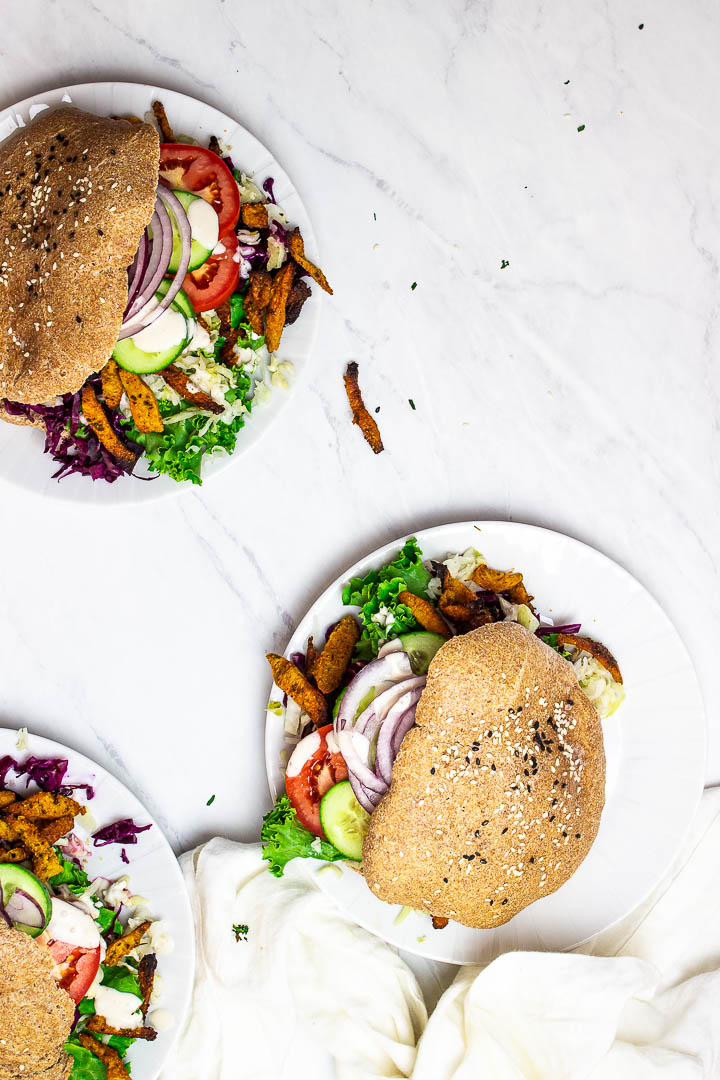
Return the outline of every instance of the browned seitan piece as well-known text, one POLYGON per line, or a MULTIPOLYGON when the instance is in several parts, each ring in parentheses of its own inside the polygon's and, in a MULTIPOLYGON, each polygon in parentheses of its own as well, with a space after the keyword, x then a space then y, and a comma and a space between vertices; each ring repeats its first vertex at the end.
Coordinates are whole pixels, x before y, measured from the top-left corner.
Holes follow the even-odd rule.
POLYGON ((0 399, 38 404, 62 393, 78 391, 89 375, 103 367, 118 337, 127 297, 127 270, 154 209, 159 162, 159 139, 153 127, 100 117, 67 106, 41 112, 31 125, 18 130, 0 144, 0 282, 3 303, 0 307, 0 399))
POLYGON ((604 803, 605 761, 602 731, 597 712, 580 688, 572 666, 554 650, 517 624, 502 622, 480 627, 443 645, 431 663, 426 686, 417 708, 417 726, 407 734, 393 768, 391 788, 372 816, 363 851, 363 874, 377 897, 478 928, 492 928, 508 921, 526 906, 558 889, 581 865, 596 838, 604 803))

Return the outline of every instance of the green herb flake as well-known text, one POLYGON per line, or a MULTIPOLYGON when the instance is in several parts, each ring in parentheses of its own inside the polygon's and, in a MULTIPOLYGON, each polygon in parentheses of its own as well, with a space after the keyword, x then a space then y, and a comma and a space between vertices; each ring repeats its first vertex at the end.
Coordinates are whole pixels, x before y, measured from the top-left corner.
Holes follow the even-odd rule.
POLYGON ((214 793, 206 802, 206 806, 210 806, 214 802, 216 797, 214 793))
POLYGON ((564 85, 568 85, 570 84, 570 80, 569 79, 564 82, 564 85))
POLYGON ((373 213, 373 218, 376 222, 377 218, 376 214, 374 211, 373 213))
POLYGON ((502 270, 506 268, 510 265, 509 261, 505 259, 502 259, 500 268, 502 270))
POLYGON ((410 405, 413 411, 417 410, 416 409, 416 406, 413 400, 414 399, 408 399, 410 405))
POLYGON ((586 126, 585 124, 582 124, 577 127, 577 131, 580 132, 584 131, 586 126))
POLYGON ((243 941, 247 941, 247 937, 249 930, 248 924, 233 924, 232 929, 236 942, 243 941))
POLYGON ((414 291, 417 287, 417 282, 413 282, 411 285, 411 291, 414 291))

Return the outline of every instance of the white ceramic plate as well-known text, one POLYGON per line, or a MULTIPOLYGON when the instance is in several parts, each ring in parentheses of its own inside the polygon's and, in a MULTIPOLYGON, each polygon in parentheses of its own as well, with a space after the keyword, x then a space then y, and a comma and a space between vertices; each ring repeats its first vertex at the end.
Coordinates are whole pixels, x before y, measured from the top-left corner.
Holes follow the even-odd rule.
MULTIPOLYGON (((275 197, 291 221, 300 227, 310 259, 317 260, 314 235, 306 210, 289 177, 265 147, 253 135, 227 115, 186 95, 151 85, 116 82, 76 84, 32 96, 0 113, 0 142, 22 123, 27 124, 35 107, 42 104, 53 106, 70 97, 73 105, 98 115, 131 114, 143 117, 157 98, 163 101, 170 122, 177 136, 188 135, 205 145, 212 134, 219 136, 229 147, 235 166, 261 182, 270 175, 275 179, 275 197)), ((44 435, 38 430, 0 423, 0 478, 44 496, 90 504, 114 505, 153 500, 195 489, 189 482, 178 483, 163 475, 149 481, 123 476, 112 484, 75 475, 53 481, 54 462, 43 453, 44 435)), ((245 450, 256 443, 290 400, 292 390, 275 389, 269 402, 255 410, 239 434, 234 454, 214 454, 203 463, 203 483, 241 456, 245 450)), ((304 377, 318 329, 321 290, 315 286, 299 320, 285 331, 277 357, 294 363, 297 380, 304 377)))
MULTIPOLYGON (((383 903, 370 892, 360 874, 343 866, 340 872, 321 870, 317 883, 363 926, 400 948, 431 958, 460 964, 486 962, 508 950, 564 950, 576 946, 626 915, 653 890, 679 850, 702 792, 705 760, 705 720, 701 696, 689 654, 660 606, 634 578, 604 555, 569 537, 533 526, 500 522, 468 522, 435 527, 416 534, 425 557, 441 559, 472 546, 481 551, 490 566, 521 569, 538 610, 557 623, 581 622, 584 631, 606 644, 619 661, 628 698, 604 726, 607 767, 606 802, 599 833, 589 855, 573 877, 555 893, 532 904, 504 926, 491 930, 475 930, 451 922, 444 930, 433 930, 429 917, 416 912, 397 924, 399 908, 383 903)), ((319 637, 342 613, 341 587, 350 577, 366 573, 391 559, 405 540, 389 543, 351 568, 322 594, 298 627, 285 652, 304 651, 309 633, 319 637)), ((282 753, 285 747, 283 718, 268 710, 266 726, 266 767, 273 798, 285 787, 282 753)), ((323 864, 307 860, 310 873, 323 864)), ((277 700, 281 693, 275 686, 270 700, 277 700)))
MULTIPOLYGON (((96 793, 91 801, 86 800, 82 791, 74 796, 89 807, 84 826, 78 821, 75 831, 82 840, 99 828, 118 820, 131 817, 137 825, 152 824, 152 828, 138 836, 136 845, 126 846, 130 865, 123 863, 118 844, 95 848, 86 869, 90 877, 101 876, 115 879, 127 874, 134 893, 148 899, 152 916, 162 920, 163 928, 174 942, 172 951, 158 956, 158 973, 162 978, 162 996, 156 1007, 167 1009, 175 1019, 172 1028, 159 1034, 154 1042, 138 1042, 129 1049, 128 1058, 131 1064, 133 1080, 156 1080, 172 1048, 190 1003, 195 967, 194 930, 191 908, 178 863, 160 828, 133 794, 105 770, 81 754, 58 743, 30 734, 26 751, 16 751, 17 731, 0 728, 0 758, 7 754, 21 762, 31 755, 66 758, 69 763, 66 779, 70 783, 90 783, 96 793)), ((9 772, 6 785, 24 794, 25 779, 9 772)))

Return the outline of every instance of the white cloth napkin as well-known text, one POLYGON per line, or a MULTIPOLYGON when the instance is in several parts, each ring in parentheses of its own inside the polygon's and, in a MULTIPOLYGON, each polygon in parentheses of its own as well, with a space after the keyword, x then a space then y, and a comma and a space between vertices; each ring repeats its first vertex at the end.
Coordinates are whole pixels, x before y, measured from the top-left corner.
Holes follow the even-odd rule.
POLYGON ((197 938, 197 972, 191 1013, 161 1080, 363 1080, 409 1077, 413 1067, 417 1041, 428 1019, 415 977, 392 949, 353 923, 314 885, 299 860, 288 866, 281 881, 272 877, 261 860, 260 847, 215 839, 180 859, 193 906, 197 938), (248 925, 247 941, 235 941, 232 924, 248 925))
POLYGON ((428 1021, 416 978, 394 950, 355 925, 315 886, 301 864, 291 864, 279 882, 264 871, 258 848, 216 839, 181 860, 193 903, 198 939, 198 972, 191 1015, 161 1080, 363 1080, 410 1077, 419 1080, 703 1080, 720 1076, 720 789, 707 790, 683 855, 660 888, 633 914, 572 954, 510 953, 483 968, 463 967, 428 1021), (248 923, 248 941, 234 942, 232 923, 248 923))

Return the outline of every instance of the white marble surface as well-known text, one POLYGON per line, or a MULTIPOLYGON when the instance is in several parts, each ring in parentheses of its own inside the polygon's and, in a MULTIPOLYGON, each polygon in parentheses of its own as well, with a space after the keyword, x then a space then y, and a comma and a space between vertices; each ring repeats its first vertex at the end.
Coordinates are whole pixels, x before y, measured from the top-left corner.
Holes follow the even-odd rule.
POLYGON ((303 0, 158 4, 29 0, 5 11, 0 56, 1 108, 40 89, 92 79, 151 81, 195 95, 235 116, 268 145, 293 178, 313 218, 324 267, 336 290, 325 304, 313 369, 279 428, 212 483, 172 500, 113 512, 45 502, 3 487, 0 580, 0 723, 19 724, 74 745, 128 782, 165 827, 178 852, 215 833, 254 839, 268 799, 262 760, 264 705, 270 681, 262 654, 281 647, 313 599, 342 569, 386 540, 433 523, 482 517, 523 520, 565 531, 600 548, 637 576, 663 604, 691 649, 706 698, 710 728, 709 780, 720 781, 718 514, 720 167, 720 10, 708 0, 570 3, 303 0), (375 459, 350 421, 341 376, 349 359, 357 359, 368 405, 376 406, 387 451, 375 459))

